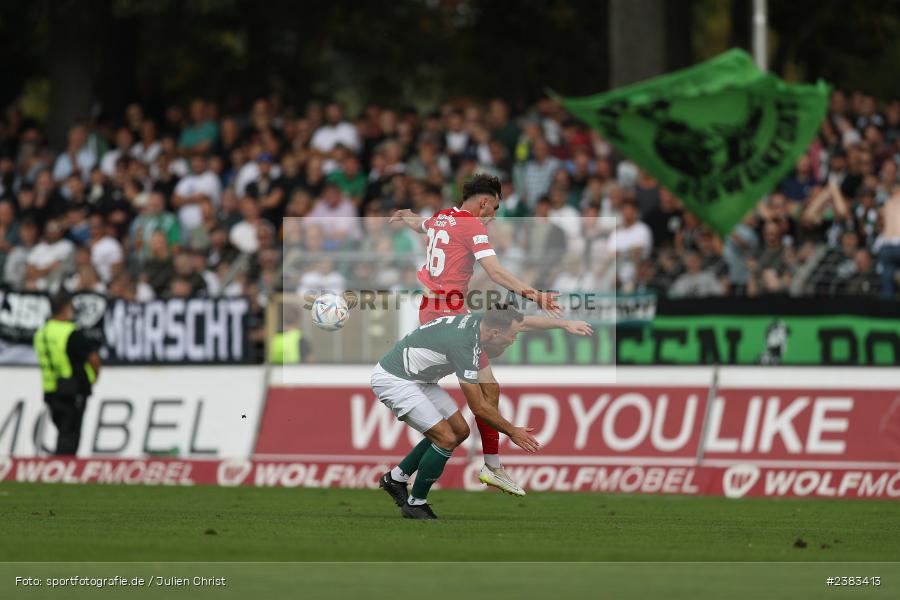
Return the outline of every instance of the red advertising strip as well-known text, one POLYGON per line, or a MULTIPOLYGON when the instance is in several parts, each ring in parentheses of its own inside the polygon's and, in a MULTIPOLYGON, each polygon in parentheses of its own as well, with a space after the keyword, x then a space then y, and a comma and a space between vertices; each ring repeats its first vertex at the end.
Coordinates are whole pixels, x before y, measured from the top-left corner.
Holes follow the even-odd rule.
MULTIPOLYGON (((501 410, 512 422, 532 425, 543 446, 538 455, 527 454, 503 441, 502 455, 509 472, 529 491, 578 491, 696 495, 849 498, 900 498, 900 396, 895 390, 753 388, 720 389, 708 407, 707 390, 699 387, 603 386, 507 387, 501 398, 501 410)), ((377 488, 378 477, 407 453, 421 437, 391 414, 366 387, 277 387, 269 390, 253 458, 190 460, 174 458, 0 458, 0 481, 111 484, 377 488)), ((451 457, 439 487, 484 490, 478 479, 481 457, 469 444, 477 442, 477 433, 451 457)))
MULTIPOLYGON (((501 397, 501 412, 514 423, 533 426, 542 445, 540 456, 549 463, 562 462, 545 456, 616 459, 626 464, 635 459, 694 459, 699 455, 701 430, 706 432, 703 458, 748 461, 810 461, 815 463, 839 461, 900 464, 900 393, 892 390, 721 389, 707 410, 707 390, 698 388, 619 387, 507 387, 501 397)), ((383 407, 368 388, 273 388, 269 391, 256 448, 256 455, 340 455, 364 457, 405 454, 420 437, 383 407)), ((504 440, 503 454, 511 458, 527 454, 504 440)), ((460 406, 464 406, 458 390, 450 389, 460 406)))
MULTIPOLYGON (((692 495, 716 495, 730 497, 900 498, 900 469, 774 469, 741 462, 726 468, 706 466, 652 466, 628 464, 590 465, 562 464, 537 464, 509 466, 510 473, 530 491, 675 494, 692 495)), ((46 457, 28 459, 0 458, 0 480, 32 483, 162 485, 201 485, 316 488, 335 487, 377 489, 378 477, 390 467, 384 462, 343 462, 234 459, 217 461, 164 459, 83 459, 46 457)), ((478 480, 479 464, 453 458, 436 488, 460 488, 477 491, 486 489, 478 480)))
MULTIPOLYGON (((720 389, 708 407, 707 389, 688 387, 595 386, 591 387, 535 387, 505 388, 500 411, 513 422, 533 426, 543 447, 538 455, 529 455, 506 442, 502 448, 503 460, 515 478, 530 490, 700 494, 746 496, 896 497, 900 470, 900 395, 891 390, 757 388, 753 389, 720 389)), ((256 448, 256 459, 293 460, 314 464, 325 462, 393 465, 421 438, 378 402, 369 389, 360 387, 270 388, 256 448)), ((442 486, 477 489, 478 455, 472 464, 467 464, 468 447, 459 448, 441 480, 442 486)), ((450 388, 461 407, 459 393, 450 388)))

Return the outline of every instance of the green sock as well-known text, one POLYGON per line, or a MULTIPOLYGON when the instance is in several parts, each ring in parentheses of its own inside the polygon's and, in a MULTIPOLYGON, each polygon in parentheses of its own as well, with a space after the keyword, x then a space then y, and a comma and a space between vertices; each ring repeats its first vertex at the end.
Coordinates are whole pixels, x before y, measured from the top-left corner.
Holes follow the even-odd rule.
POLYGON ((424 500, 434 482, 439 478, 443 471, 446 463, 451 456, 452 450, 443 449, 431 443, 427 450, 422 457, 418 466, 418 474, 411 490, 411 496, 417 499, 424 500))
POLYGON ((423 456, 431 444, 430 440, 427 438, 423 438, 399 464, 398 466, 403 473, 407 475, 412 475, 416 471, 423 456))

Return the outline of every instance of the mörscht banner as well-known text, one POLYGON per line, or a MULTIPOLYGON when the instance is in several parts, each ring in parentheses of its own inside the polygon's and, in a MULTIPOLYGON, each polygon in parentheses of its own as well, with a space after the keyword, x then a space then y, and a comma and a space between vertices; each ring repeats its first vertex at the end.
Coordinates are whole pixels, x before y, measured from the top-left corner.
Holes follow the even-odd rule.
MULTIPOLYGON (((76 324, 95 342, 103 360, 109 364, 164 364, 241 363, 250 361, 246 334, 247 300, 243 298, 173 298, 140 303, 108 298, 96 293, 78 293, 73 298, 76 324)), ((39 292, 23 292, 0 288, 0 364, 35 364, 36 360, 31 345, 34 334, 50 316, 50 303, 47 295, 39 292)))

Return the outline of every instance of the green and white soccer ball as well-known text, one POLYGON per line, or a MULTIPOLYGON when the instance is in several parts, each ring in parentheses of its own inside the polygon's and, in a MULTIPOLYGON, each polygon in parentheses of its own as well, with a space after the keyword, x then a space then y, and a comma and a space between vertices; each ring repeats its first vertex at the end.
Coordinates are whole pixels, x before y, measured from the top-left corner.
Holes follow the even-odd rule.
POLYGON ((313 303, 311 310, 313 323, 319 328, 326 331, 336 331, 342 328, 349 318, 349 308, 347 302, 341 295, 329 292, 327 292, 318 296, 313 303))

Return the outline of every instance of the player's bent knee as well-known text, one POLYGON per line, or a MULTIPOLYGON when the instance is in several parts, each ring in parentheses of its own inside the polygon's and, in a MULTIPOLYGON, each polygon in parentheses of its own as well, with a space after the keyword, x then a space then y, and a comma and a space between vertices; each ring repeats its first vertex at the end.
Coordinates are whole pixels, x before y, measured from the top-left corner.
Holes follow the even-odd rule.
POLYGON ((455 448, 458 444, 456 440, 457 437, 455 432, 448 422, 444 420, 439 423, 427 431, 425 435, 436 445, 442 448, 449 450, 455 448))
POLYGON ((454 437, 455 447, 461 444, 470 436, 470 429, 467 423, 460 413, 457 412, 448 419, 448 421, 454 433, 455 439, 454 437))
POLYGON ((464 426, 466 427, 463 429, 454 430, 455 438, 455 447, 461 444, 468 438, 470 434, 470 430, 468 426, 464 426))

